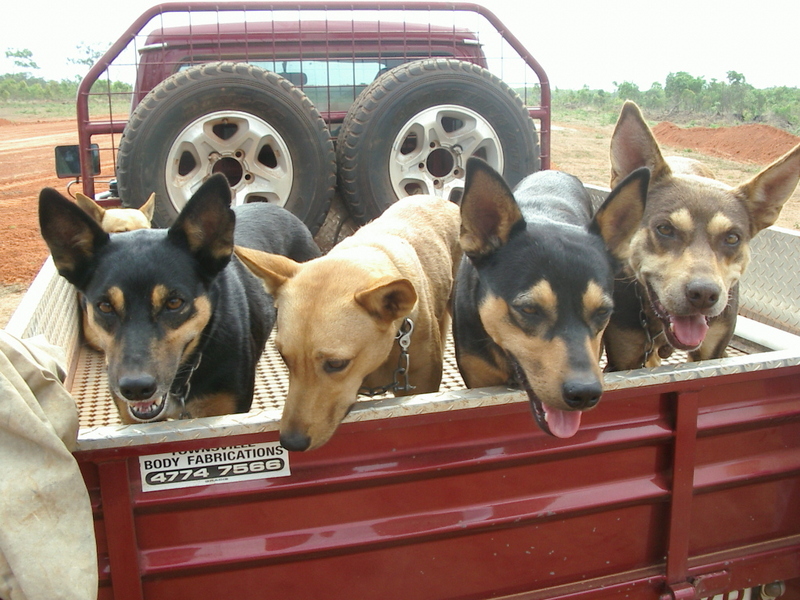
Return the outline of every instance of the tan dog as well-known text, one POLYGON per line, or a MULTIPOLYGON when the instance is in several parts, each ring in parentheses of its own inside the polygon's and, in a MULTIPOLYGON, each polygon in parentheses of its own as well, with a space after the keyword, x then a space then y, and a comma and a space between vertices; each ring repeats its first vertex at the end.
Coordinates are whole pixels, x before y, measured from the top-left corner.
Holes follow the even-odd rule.
POLYGON ((741 185, 732 187, 715 180, 709 169, 696 161, 683 158, 664 158, 652 133, 635 102, 625 102, 611 140, 612 188, 631 172, 645 165, 651 172, 647 204, 640 228, 631 240, 627 279, 618 280, 615 289, 615 310, 604 338, 610 371, 657 365, 676 348, 688 351, 692 361, 722 357, 733 334, 738 306, 738 282, 749 262, 749 242, 759 231, 775 223, 783 205, 793 192, 800 178, 800 145, 741 185))
POLYGON ((449 305, 455 272, 460 258, 458 205, 434 196, 413 196, 397 201, 380 216, 335 246, 328 254, 301 265, 287 258, 237 247, 235 252, 265 283, 268 291, 275 297, 278 316, 275 342, 289 370, 289 387, 280 425, 281 444, 289 450, 315 449, 328 441, 355 401, 360 389, 391 385, 402 362, 397 332, 407 330, 406 317, 414 323, 408 350, 408 382, 414 390, 394 389, 395 395, 436 392, 442 379, 444 346, 449 325, 449 305))
POLYGON ((105 208, 101 206, 94 200, 79 192, 76 195, 77 204, 97 222, 106 233, 115 233, 150 228, 155 204, 155 193, 151 194, 148 200, 139 208, 105 208))

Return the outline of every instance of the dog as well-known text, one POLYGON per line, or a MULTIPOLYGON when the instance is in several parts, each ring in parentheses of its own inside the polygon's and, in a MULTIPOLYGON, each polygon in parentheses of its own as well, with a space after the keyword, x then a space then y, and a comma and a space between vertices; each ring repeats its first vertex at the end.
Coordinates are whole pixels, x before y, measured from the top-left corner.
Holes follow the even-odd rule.
POLYGON ((800 178, 800 145, 739 186, 731 187, 714 179, 710 169, 696 160, 674 157, 665 158, 637 105, 629 101, 624 104, 611 139, 610 150, 612 186, 637 169, 645 167, 651 170, 647 207, 642 221, 631 241, 630 258, 619 278, 615 293, 616 309, 604 339, 609 370, 623 370, 656 366, 675 349, 686 350, 691 361, 723 357, 734 331, 738 307, 738 282, 748 264, 750 239, 761 230, 775 223, 783 205, 793 192, 800 178))
POLYGON ((459 207, 445 199, 420 195, 399 199, 380 216, 334 246, 325 256, 301 264, 283 257, 237 247, 236 254, 261 278, 275 298, 278 316, 275 343, 289 371, 289 385, 280 425, 280 442, 287 450, 302 451, 318 448, 329 440, 354 403, 360 391, 391 390, 396 396, 437 391, 442 380, 444 347, 450 323, 449 303, 459 257, 459 207))
POLYGON ((466 385, 471 388, 504 385, 525 389, 536 421, 543 431, 561 439, 571 437, 579 430, 582 412, 596 406, 604 389, 600 364, 602 335, 613 309, 613 279, 617 262, 626 259, 629 242, 643 215, 649 173, 646 169, 637 170, 617 186, 594 216, 590 196, 578 178, 560 171, 541 171, 528 176, 512 191, 498 172, 477 157, 467 160, 465 186, 461 202, 460 244, 464 253, 454 291, 453 330, 457 363, 466 385))
POLYGON ((230 208, 231 190, 223 174, 210 177, 191 197, 170 229, 144 229, 109 235, 88 214, 52 188, 42 190, 39 201, 40 228, 58 270, 86 299, 89 330, 105 354, 109 387, 123 423, 141 423, 172 419, 210 416, 248 411, 252 402, 256 366, 275 321, 273 301, 260 282, 233 255, 234 242, 262 250, 289 254, 300 262, 320 255, 306 227, 287 210, 261 202, 230 208))
POLYGON ((101 206, 94 200, 79 192, 76 195, 76 203, 99 223, 102 229, 108 233, 118 233, 140 229, 150 228, 155 205, 155 193, 151 194, 147 201, 139 208, 105 208, 101 206))
MULTIPOLYGON (((150 228, 155 204, 155 193, 151 194, 148 200, 139 208, 104 208, 95 201, 79 191, 76 195, 76 203, 99 224, 106 233, 118 233, 140 229, 150 228)), ((82 316, 82 329, 85 341, 90 347, 97 351, 102 351, 99 340, 94 337, 94 331, 89 325, 85 298, 81 294, 79 300, 82 316)))

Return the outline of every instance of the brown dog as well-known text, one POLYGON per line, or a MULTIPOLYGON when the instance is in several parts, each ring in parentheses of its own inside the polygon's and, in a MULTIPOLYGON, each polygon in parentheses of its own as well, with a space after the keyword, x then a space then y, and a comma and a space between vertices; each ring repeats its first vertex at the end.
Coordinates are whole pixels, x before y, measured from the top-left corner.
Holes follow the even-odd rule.
POLYGON ((283 257, 236 247, 236 253, 266 285, 275 298, 278 315, 275 343, 289 369, 289 386, 280 426, 281 444, 289 450, 315 449, 328 441, 355 401, 360 389, 392 389, 395 395, 436 392, 442 379, 444 346, 449 325, 449 303, 456 269, 460 258, 458 205, 434 196, 413 196, 397 201, 380 216, 335 246, 327 255, 302 264, 283 257), (406 368, 407 382, 414 390, 396 386, 397 370, 406 368), (410 326, 407 319, 414 323, 406 356, 400 352, 410 326))
POLYGON ((647 204, 640 228, 631 240, 629 264, 615 287, 615 310, 604 338, 610 371, 657 365, 676 348, 688 351, 692 361, 722 357, 733 334, 738 306, 738 282, 748 263, 750 239, 761 230, 775 223, 783 205, 793 192, 800 178, 800 145, 747 181, 733 188, 714 179, 709 169, 696 161, 683 158, 664 158, 654 137, 636 104, 629 101, 623 107, 611 140, 612 188, 631 172, 644 166, 651 170, 647 204))
POLYGON ((148 200, 139 208, 105 208, 101 206, 94 200, 81 193, 76 193, 77 204, 97 222, 106 233, 117 233, 150 228, 155 205, 155 193, 151 194, 148 200))

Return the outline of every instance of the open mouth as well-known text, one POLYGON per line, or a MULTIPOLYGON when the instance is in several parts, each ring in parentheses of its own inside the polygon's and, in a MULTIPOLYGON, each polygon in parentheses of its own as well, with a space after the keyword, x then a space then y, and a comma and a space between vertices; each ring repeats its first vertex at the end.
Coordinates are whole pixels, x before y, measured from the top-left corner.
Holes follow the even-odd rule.
POLYGON ((167 403, 167 396, 165 395, 159 398, 142 402, 133 402, 127 401, 127 406, 129 414, 137 421, 142 422, 150 422, 156 420, 165 410, 167 403))
POLYGON ((656 315, 662 322, 667 339, 671 346, 677 349, 688 351, 694 350, 700 346, 704 340, 709 327, 707 317, 702 314, 698 314, 679 316, 670 314, 659 300, 653 289, 648 283, 647 290, 651 305, 656 315))
POLYGON ((543 403, 533 390, 523 370, 517 361, 509 355, 514 371, 515 378, 522 389, 527 393, 533 415, 538 425, 545 433, 558 438, 570 438, 576 434, 580 426, 582 413, 578 411, 569 411, 553 408, 543 403))

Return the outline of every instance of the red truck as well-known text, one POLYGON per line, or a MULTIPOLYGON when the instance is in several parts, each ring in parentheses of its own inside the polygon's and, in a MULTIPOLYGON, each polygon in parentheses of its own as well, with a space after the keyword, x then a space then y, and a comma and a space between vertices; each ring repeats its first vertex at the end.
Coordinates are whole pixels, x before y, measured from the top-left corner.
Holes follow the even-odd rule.
POLYGON ((307 3, 300 4, 228 3, 216 7, 161 4, 142 15, 85 76, 77 95, 79 146, 68 151, 80 157, 80 169, 63 172, 63 176, 81 175, 84 194, 95 197, 96 157, 104 151, 114 160, 114 193, 124 206, 137 207, 156 192, 155 224, 169 225, 198 184, 214 172, 226 173, 238 203, 268 201, 288 207, 316 233, 325 220, 335 193, 357 226, 375 217, 395 198, 416 193, 431 193, 456 198, 463 186, 464 162, 472 154, 486 159, 513 184, 532 171, 549 167, 550 87, 542 67, 491 13, 474 5, 419 4, 414 7, 427 20, 422 24, 403 20, 403 3, 382 3, 376 17, 369 14, 377 5, 307 3), (128 67, 136 69, 130 118, 124 119, 110 111, 110 79, 128 67), (499 63, 518 79, 517 91, 489 70, 490 63, 499 63), (460 24, 480 16, 485 37, 460 24), (92 145, 94 137, 119 133, 101 148, 92 145), (101 116, 89 114, 99 96, 105 100, 101 116), (492 52, 514 53, 515 60, 485 54, 488 43, 492 52), (170 26, 163 24, 190 14, 189 24, 170 26), (270 20, 257 20, 267 11, 270 20))
MULTIPOLYGON (((800 262, 800 235, 773 227, 756 237, 751 265, 742 283, 741 318, 727 358, 696 363, 675 361, 658 368, 606 374, 606 393, 598 408, 586 414, 580 433, 566 441, 545 436, 532 421, 525 393, 503 388, 465 390, 450 355, 440 393, 360 401, 328 444, 310 453, 286 453, 278 443, 278 425, 286 383, 285 369, 270 344, 261 365, 253 409, 248 414, 132 426, 119 425, 106 389, 102 358, 82 343, 75 290, 46 263, 7 329, 20 337, 42 333, 65 350, 70 364, 68 385, 79 403, 82 425, 76 454, 92 501, 99 558, 100 598, 120 600, 202 598, 355 598, 659 599, 800 597, 800 284, 795 266, 800 262)), ((536 63, 492 14, 473 4, 309 4, 163 5, 145 13, 92 70, 78 97, 81 156, 92 159, 91 137, 115 133, 99 150, 123 164, 130 124, 147 112, 167 73, 202 73, 205 67, 170 54, 171 43, 187 48, 187 29, 153 28, 151 23, 180 13, 191 18, 206 59, 228 61, 224 34, 249 38, 250 26, 199 28, 200 12, 247 11, 268 11, 286 21, 288 44, 301 26, 313 23, 313 32, 298 38, 329 50, 341 42, 341 10, 351 48, 372 35, 372 54, 389 40, 396 74, 453 58, 417 56, 397 30, 413 38, 450 34, 449 48, 482 76, 496 56, 486 35, 472 37, 455 26, 417 28, 401 19, 406 12, 421 11, 424 16, 407 22, 459 22, 470 11, 489 22, 528 68, 536 63), (90 121, 87 111, 94 81, 133 40, 153 38, 137 48, 140 66, 161 55, 164 70, 151 81, 139 70, 132 118, 90 121)), ((431 156, 446 148, 457 167, 461 155, 442 141, 468 118, 490 120, 476 109, 449 102, 434 104, 450 116, 439 121, 419 107, 404 116, 383 157, 401 160, 418 137, 434 142, 412 182, 454 194, 457 184, 435 187, 431 156), (442 125, 439 141, 424 137, 424 124, 442 125)), ((311 84, 313 72, 306 62, 255 57, 285 74, 265 73, 297 99, 300 88, 322 95, 299 106, 317 107, 337 153, 351 112, 370 106, 366 98, 387 80, 348 80, 355 98, 348 109, 311 84)), ((539 102, 525 110, 539 120, 536 160, 548 167, 549 99, 547 79, 538 69, 539 102)), ((206 124, 224 142, 227 123, 206 115, 187 117, 183 122, 206 124)), ((155 168, 163 175, 182 177, 178 153, 155 168)), ((208 143, 213 135, 177 133, 176 139, 190 147, 208 143)), ((380 159, 380 180, 395 190, 394 165, 380 159)), ((81 167, 85 193, 95 191, 91 160, 81 167)), ((342 166, 351 164, 339 157, 335 189, 342 193, 342 166)), ((118 171, 122 203, 132 184, 118 171)), ((262 118, 261 141, 276 123, 262 118)), ((294 207, 292 192, 274 200, 294 207)), ((589 188, 597 203, 606 191, 589 188)), ((169 195, 174 210, 182 200, 169 195)))

